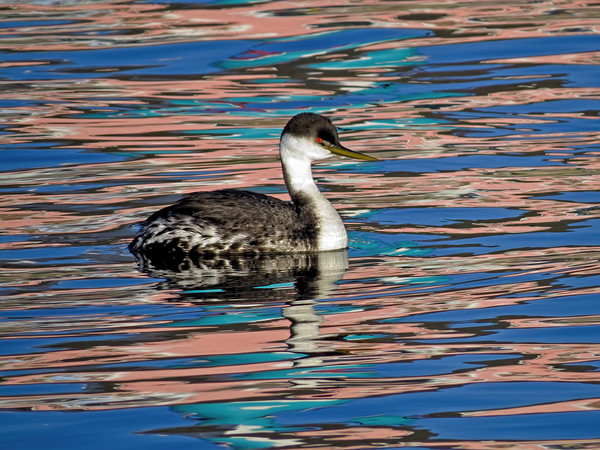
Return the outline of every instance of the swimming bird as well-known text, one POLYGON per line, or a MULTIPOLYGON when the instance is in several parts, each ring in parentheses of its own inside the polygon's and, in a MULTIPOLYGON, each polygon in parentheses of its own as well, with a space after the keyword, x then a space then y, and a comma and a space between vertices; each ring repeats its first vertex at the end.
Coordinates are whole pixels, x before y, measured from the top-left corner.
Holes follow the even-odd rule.
POLYGON ((200 258, 226 254, 253 254, 315 252, 343 249, 347 247, 347 234, 343 223, 338 213, 317 187, 312 176, 311 162, 328 158, 335 154, 368 161, 378 159, 348 149, 340 143, 337 130, 328 118, 314 113, 300 113, 289 120, 282 132, 279 147, 284 179, 291 198, 291 202, 258 193, 243 190, 227 189, 208 192, 198 192, 186 196, 174 204, 157 211, 141 224, 141 228, 129 246, 130 251, 140 259, 149 259, 155 261, 176 260, 180 258, 200 258))

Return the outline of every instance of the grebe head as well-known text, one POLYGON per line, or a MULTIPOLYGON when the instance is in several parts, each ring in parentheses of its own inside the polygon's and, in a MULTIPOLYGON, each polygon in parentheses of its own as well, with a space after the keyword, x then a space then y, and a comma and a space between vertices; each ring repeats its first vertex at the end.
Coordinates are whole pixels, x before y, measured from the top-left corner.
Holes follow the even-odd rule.
POLYGON ((298 160, 313 161, 329 158, 335 154, 357 159, 372 161, 378 160, 376 158, 356 152, 345 147, 340 143, 337 131, 335 127, 328 118, 314 113, 302 113, 293 117, 286 125, 282 133, 280 143, 280 151, 284 159, 290 158, 298 160))

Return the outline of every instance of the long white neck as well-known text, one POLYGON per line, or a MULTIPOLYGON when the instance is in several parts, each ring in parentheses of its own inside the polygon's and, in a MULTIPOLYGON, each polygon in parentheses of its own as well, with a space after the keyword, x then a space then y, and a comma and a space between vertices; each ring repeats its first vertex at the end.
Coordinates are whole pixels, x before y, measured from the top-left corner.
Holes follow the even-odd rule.
POLYGON ((339 215, 328 200, 321 193, 315 183, 312 175, 311 162, 306 156, 298 151, 299 144, 293 137, 289 139, 281 139, 280 150, 284 179, 293 202, 299 207, 309 209, 315 221, 318 232, 317 241, 317 247, 319 251, 343 249, 347 247, 347 234, 343 223, 339 215))

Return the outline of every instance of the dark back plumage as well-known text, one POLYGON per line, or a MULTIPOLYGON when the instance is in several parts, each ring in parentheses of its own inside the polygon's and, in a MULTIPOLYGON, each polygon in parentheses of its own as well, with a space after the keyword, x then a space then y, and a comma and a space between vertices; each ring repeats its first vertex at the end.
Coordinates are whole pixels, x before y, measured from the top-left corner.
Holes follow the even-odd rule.
POLYGON ((140 231, 129 247, 130 251, 140 258, 156 261, 175 261, 187 255, 203 258, 222 253, 251 254, 262 252, 280 252, 309 251, 314 250, 316 235, 315 231, 316 223, 305 210, 292 203, 262 194, 248 191, 228 189, 209 192, 199 192, 184 197, 174 204, 155 212, 143 223, 140 231), (289 247, 285 247, 285 242, 289 242, 289 247))

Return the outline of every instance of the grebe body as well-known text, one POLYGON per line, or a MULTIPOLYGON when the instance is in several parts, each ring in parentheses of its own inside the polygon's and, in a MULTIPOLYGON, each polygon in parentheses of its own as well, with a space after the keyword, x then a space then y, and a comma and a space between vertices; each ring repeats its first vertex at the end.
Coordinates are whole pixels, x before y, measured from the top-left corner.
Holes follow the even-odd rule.
POLYGON ((301 113, 289 120, 282 133, 279 147, 284 179, 292 201, 285 201, 266 195, 242 190, 228 189, 209 192, 198 192, 186 196, 174 204, 156 212, 143 222, 139 231, 128 247, 138 257, 156 259, 186 257, 203 257, 220 254, 242 254, 316 252, 342 249, 347 247, 347 234, 343 223, 338 213, 318 189, 312 176, 311 165, 313 161, 329 158, 335 154, 370 161, 377 159, 351 150, 341 145, 336 128, 327 117, 311 113, 301 113))

